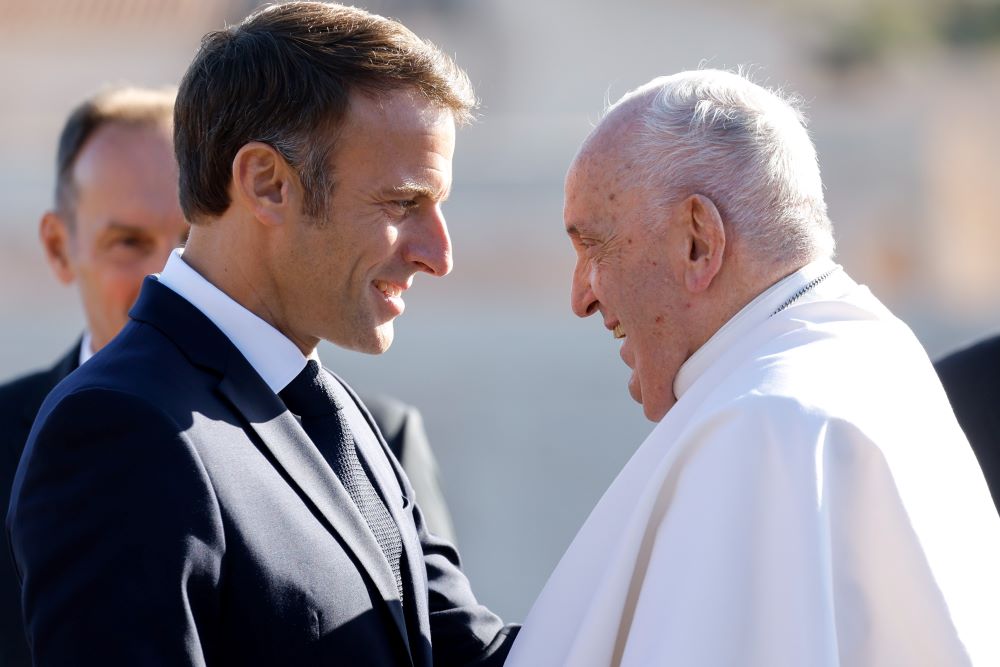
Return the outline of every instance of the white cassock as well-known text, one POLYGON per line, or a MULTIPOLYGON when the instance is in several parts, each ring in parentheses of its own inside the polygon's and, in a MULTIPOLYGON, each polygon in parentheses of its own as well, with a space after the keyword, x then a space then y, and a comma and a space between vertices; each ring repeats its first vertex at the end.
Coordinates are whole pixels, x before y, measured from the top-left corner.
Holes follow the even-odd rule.
POLYGON ((736 315, 681 367, 674 384, 678 400, 629 461, 584 524, 533 607, 506 663, 515 666, 825 667, 830 666, 901 667, 1000 666, 1000 523, 982 474, 925 353, 910 330, 840 268, 828 261, 812 263, 773 286, 736 315))

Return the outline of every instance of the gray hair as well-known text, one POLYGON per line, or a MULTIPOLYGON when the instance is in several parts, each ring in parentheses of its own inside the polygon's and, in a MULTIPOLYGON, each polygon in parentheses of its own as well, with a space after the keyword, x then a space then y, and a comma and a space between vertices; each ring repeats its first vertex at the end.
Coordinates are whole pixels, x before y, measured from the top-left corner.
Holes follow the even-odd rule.
POLYGON ((694 193, 711 199, 732 231, 758 252, 783 260, 805 261, 833 255, 835 244, 825 203, 816 152, 805 128, 805 119, 796 102, 779 92, 758 86, 741 73, 707 69, 658 78, 630 92, 608 109, 609 113, 627 101, 645 97, 651 98, 640 112, 640 128, 631 150, 646 184, 663 192, 659 205, 671 205, 694 193))

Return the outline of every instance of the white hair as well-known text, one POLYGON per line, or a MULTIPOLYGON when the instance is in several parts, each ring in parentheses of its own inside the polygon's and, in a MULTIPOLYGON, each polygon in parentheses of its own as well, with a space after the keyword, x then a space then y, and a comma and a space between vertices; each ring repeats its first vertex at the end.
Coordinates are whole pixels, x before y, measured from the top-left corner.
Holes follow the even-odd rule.
POLYGON ((780 92, 763 88, 739 73, 707 69, 658 78, 628 93, 608 109, 609 113, 632 99, 641 104, 638 133, 630 150, 647 185, 663 191, 662 205, 673 204, 692 194, 701 194, 712 200, 733 232, 757 251, 781 260, 804 261, 833 255, 835 244, 827 212, 815 149, 805 128, 805 119, 795 103, 780 92))

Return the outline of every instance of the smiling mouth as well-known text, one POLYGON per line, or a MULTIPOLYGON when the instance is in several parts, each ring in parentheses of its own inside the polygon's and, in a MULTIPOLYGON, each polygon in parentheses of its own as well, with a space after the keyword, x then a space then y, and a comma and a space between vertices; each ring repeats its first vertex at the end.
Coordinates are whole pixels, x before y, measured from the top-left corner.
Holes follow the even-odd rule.
POLYGON ((626 337, 626 334, 624 328, 621 323, 615 325, 612 331, 613 335, 615 339, 622 339, 626 337))
POLYGON ((388 298, 397 298, 401 296, 403 291, 402 288, 381 280, 376 280, 374 283, 375 288, 383 293, 388 298))

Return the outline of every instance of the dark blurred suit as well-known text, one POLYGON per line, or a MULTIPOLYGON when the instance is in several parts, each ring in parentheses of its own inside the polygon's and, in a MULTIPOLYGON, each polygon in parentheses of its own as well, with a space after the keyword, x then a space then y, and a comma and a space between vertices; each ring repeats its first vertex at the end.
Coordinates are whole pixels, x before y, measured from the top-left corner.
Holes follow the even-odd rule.
MULTIPOLYGON (((5 516, 8 505, 15 471, 36 414, 47 394, 64 378, 77 368, 80 355, 80 341, 50 369, 24 376, 0 386, 0 504, 5 516)), ((0 667, 18 667, 31 665, 28 650, 24 637, 20 606, 19 588, 10 555, 6 530, 0 536, 0 646, 0 667)))
MULTIPOLYGON (((402 464, 418 498, 428 529, 433 533, 454 543, 451 519, 437 479, 437 466, 418 410, 390 396, 374 395, 363 399, 392 452, 402 464)), ((79 365, 81 340, 76 343, 52 368, 18 378, 0 386, 0 506, 0 515, 6 516, 15 471, 33 422, 43 401, 50 391, 79 365)), ((23 634, 19 589, 10 556, 6 530, 0 530, 0 667, 18 667, 31 665, 28 650, 23 634)))
POLYGON ((974 450, 987 481, 996 506, 1000 509, 1000 335, 954 353, 938 361, 935 366, 960 424, 974 450))
POLYGON ((392 452, 400 462, 410 481, 430 532, 451 542, 456 542, 451 516, 439 483, 437 463, 430 445, 420 412, 416 408, 389 396, 379 394, 362 396, 362 401, 368 409, 392 452))

